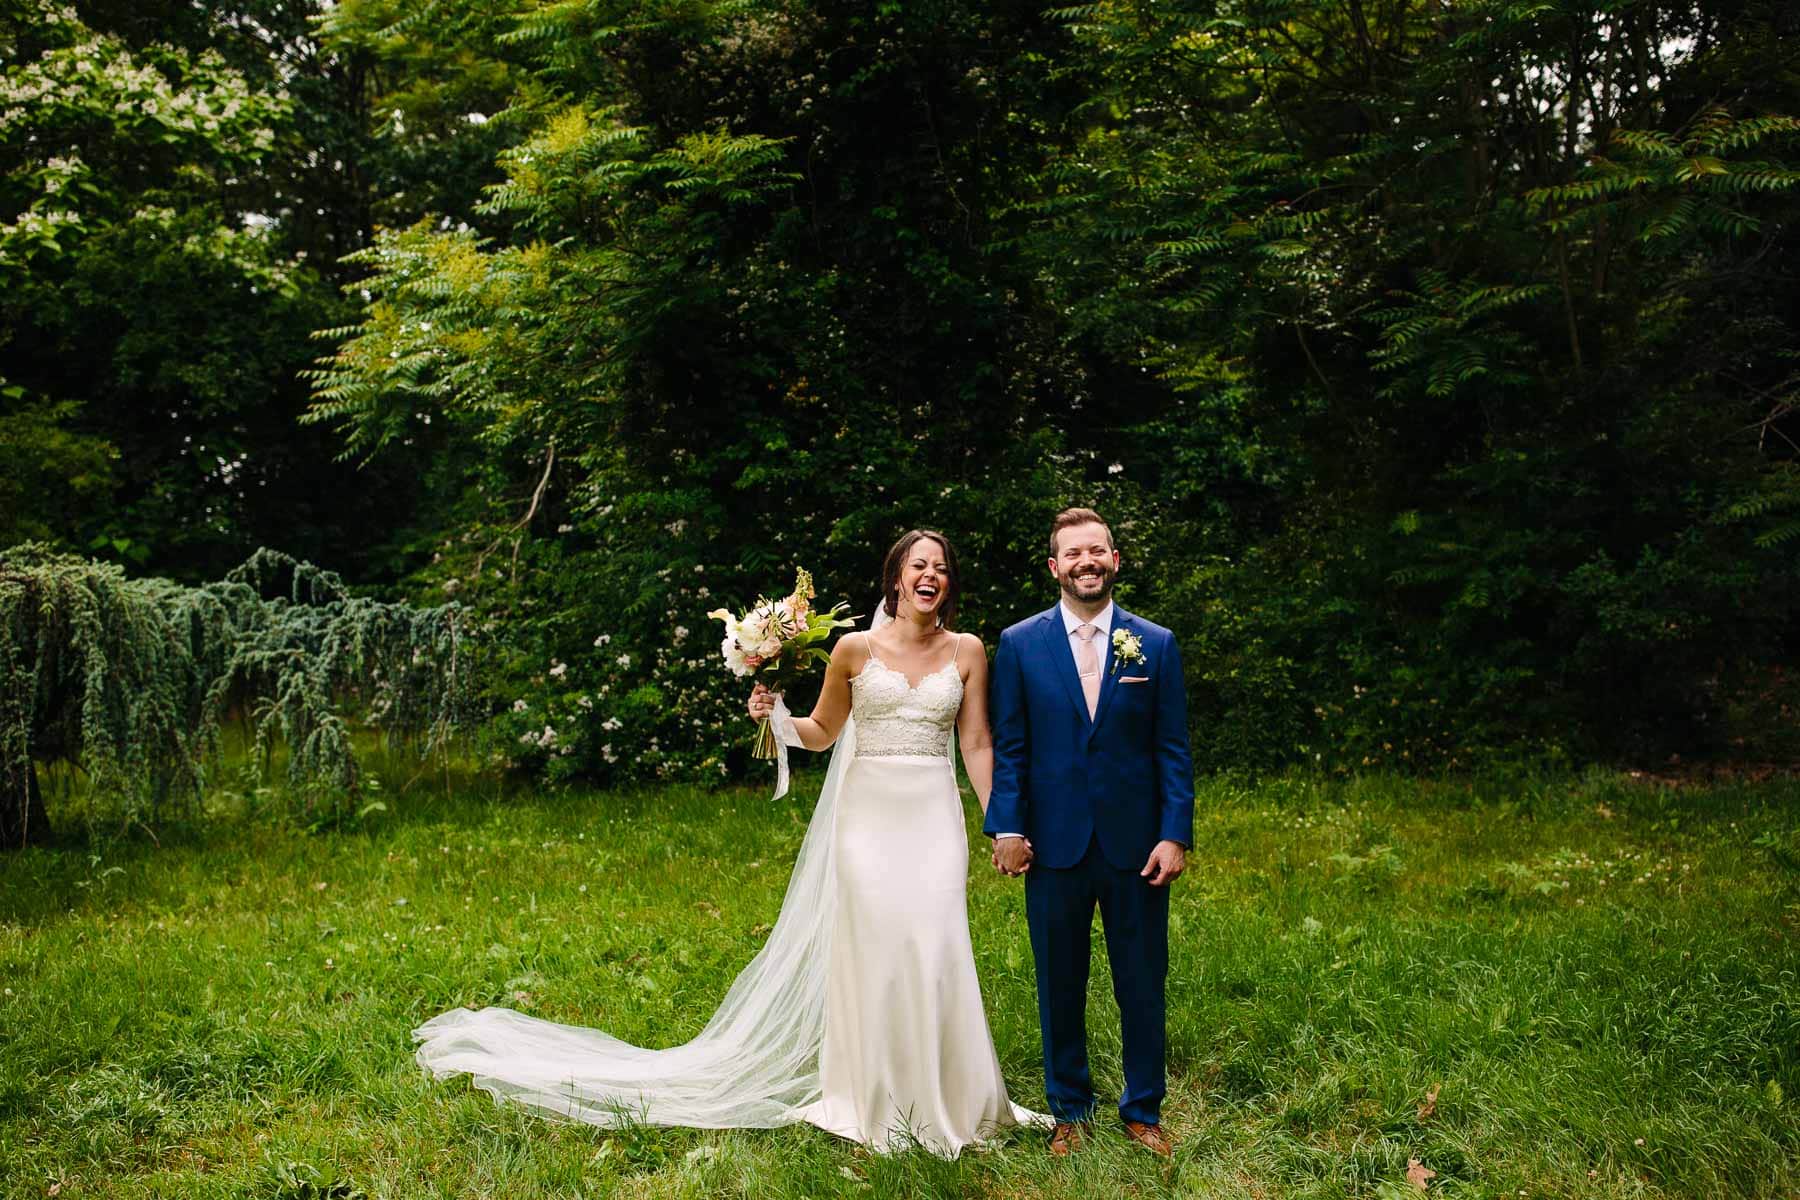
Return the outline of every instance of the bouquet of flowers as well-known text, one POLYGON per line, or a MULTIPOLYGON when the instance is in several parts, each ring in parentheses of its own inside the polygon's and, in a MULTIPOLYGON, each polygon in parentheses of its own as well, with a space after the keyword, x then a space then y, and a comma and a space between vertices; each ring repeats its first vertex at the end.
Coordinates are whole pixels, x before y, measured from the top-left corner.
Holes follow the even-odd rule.
MULTIPOLYGON (((723 622, 726 633, 720 648, 727 666, 740 678, 762 673, 764 685, 774 692, 783 692, 812 666, 829 663, 830 653, 824 644, 836 629, 852 627, 855 618, 844 615, 849 606, 841 601, 826 612, 817 611, 812 604, 815 592, 810 573, 800 568, 792 594, 777 600, 760 598, 740 616, 722 608, 706 614, 723 622)), ((770 719, 760 721, 752 748, 752 756, 759 759, 779 758, 770 719)))

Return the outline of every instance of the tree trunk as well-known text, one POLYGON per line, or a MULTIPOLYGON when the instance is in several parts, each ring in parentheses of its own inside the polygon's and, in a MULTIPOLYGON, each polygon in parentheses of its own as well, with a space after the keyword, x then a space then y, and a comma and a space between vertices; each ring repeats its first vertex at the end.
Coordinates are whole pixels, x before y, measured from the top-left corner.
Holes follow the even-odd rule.
POLYGON ((50 828, 34 766, 28 760, 23 771, 0 768, 0 850, 17 849, 27 845, 48 843, 50 828))

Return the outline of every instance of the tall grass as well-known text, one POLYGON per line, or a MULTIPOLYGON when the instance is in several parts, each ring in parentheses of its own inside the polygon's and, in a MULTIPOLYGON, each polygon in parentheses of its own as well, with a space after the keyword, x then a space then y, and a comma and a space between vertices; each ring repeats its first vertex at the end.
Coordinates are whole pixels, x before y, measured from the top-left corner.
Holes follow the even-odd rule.
MULTIPOLYGON (((0 861, 0 1195, 346 1197, 462 1196, 1406 1196, 1409 1160, 1435 1172, 1430 1191, 1463 1196, 1778 1196, 1798 1192, 1796 923, 1800 921, 1800 787, 1791 782, 1672 790, 1597 771, 1586 776, 1435 782, 1372 777, 1334 785, 1299 777, 1206 787, 1189 874, 1178 883, 1173 907, 1168 1124, 1181 1143, 1171 1164, 1129 1146, 1105 1120, 1085 1152, 1051 1161, 1033 1133, 948 1164, 921 1153, 874 1157, 809 1127, 773 1131, 591 1130, 500 1108, 464 1083, 430 1083, 412 1064, 409 1029, 447 1006, 505 1003, 649 1044, 675 1044, 696 1032, 772 921, 805 820, 801 804, 769 804, 762 789, 677 787, 627 794, 516 792, 473 777, 389 781, 387 807, 360 830, 308 837, 257 819, 228 817, 148 844, 32 850, 0 861)), ((971 808, 973 937, 997 1049, 1016 1100, 1043 1105, 1031 968, 1019 886, 986 870, 971 808)), ((1109 980, 1097 964, 1089 1017, 1098 1084, 1116 1096, 1120 1049, 1109 980)))

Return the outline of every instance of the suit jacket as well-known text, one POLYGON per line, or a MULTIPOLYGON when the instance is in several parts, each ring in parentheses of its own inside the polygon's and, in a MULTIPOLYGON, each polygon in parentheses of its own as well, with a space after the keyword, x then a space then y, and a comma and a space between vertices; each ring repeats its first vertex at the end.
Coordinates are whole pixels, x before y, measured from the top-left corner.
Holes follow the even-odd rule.
POLYGON ((1031 840, 1036 862, 1055 869, 1075 866, 1095 838, 1105 859, 1117 869, 1140 870, 1159 839, 1191 845, 1194 795, 1182 665, 1172 632, 1114 606, 1113 631, 1126 630, 1141 639, 1143 661, 1116 665, 1110 636, 1104 650, 1101 691, 1094 717, 1090 720, 1059 606, 1009 627, 1000 638, 990 680, 990 717, 994 738, 994 780, 984 828, 987 833, 1022 832, 1031 840))

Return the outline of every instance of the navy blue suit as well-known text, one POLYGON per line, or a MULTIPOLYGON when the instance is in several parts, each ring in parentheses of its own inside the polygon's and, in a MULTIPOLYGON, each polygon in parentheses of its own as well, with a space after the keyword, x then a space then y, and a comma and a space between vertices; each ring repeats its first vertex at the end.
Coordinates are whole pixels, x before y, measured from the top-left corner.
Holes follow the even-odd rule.
POLYGON ((1099 906, 1122 1024, 1125 1088, 1119 1106, 1123 1119, 1157 1124, 1165 1088, 1165 984, 1167 972, 1168 886, 1153 887, 1139 874, 1159 840, 1192 843, 1193 775, 1186 726, 1186 701, 1179 650, 1170 631, 1114 606, 1112 631, 1126 630, 1141 639, 1143 661, 1119 665, 1108 634, 1096 713, 1090 720, 1059 606, 1008 628, 1001 636, 990 679, 990 715, 994 737, 994 781, 985 823, 986 833, 1022 832, 1031 842, 1035 856, 1025 882, 1028 924, 1033 947, 1049 1104, 1057 1120, 1091 1120, 1095 1100, 1086 1058, 1085 1007, 1093 911, 1099 906))

